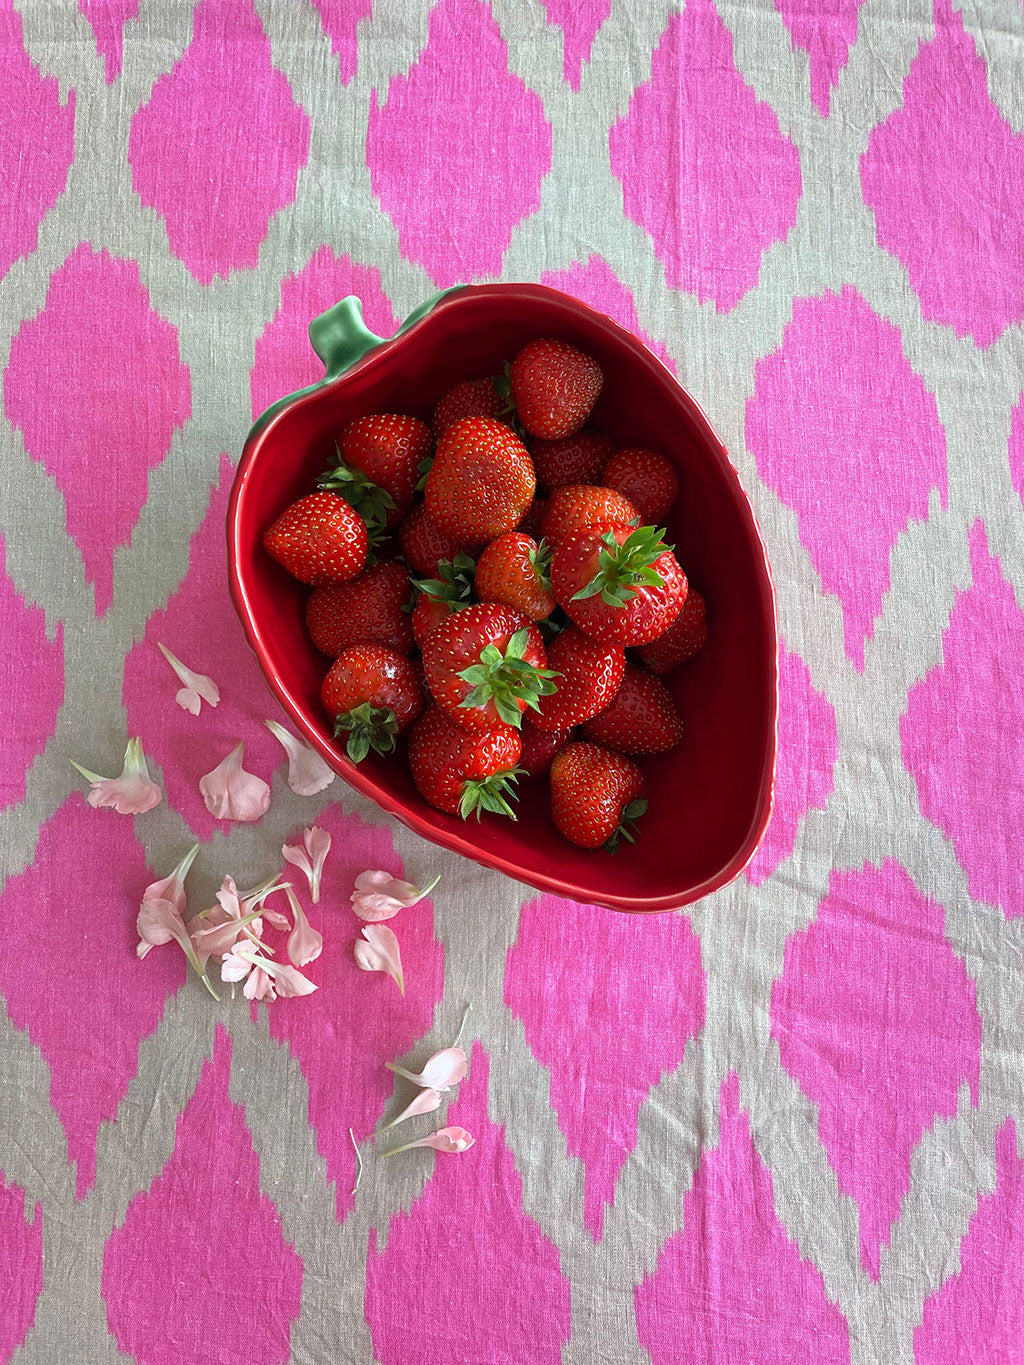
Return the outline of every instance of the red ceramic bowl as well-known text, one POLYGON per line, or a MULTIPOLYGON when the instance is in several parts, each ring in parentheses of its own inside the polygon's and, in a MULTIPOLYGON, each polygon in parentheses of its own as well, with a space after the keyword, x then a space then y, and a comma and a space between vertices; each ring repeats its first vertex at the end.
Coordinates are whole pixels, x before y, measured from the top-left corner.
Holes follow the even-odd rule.
POLYGON ((423 837, 547 892, 635 913, 683 907, 734 879, 754 853, 770 816, 776 742, 777 678, 774 596, 765 553, 752 511, 724 448, 697 404, 639 341, 603 315, 558 291, 534 285, 481 285, 451 290, 415 313, 395 338, 383 341, 366 332, 357 300, 347 299, 311 324, 310 336, 328 371, 323 383, 283 400, 264 414, 248 438, 233 486, 227 526, 230 589, 247 638, 273 691, 300 732, 347 782, 423 837), (289 503, 311 489, 345 423, 369 411, 398 410, 429 418, 436 399, 457 380, 495 373, 525 342, 545 334, 561 337, 585 349, 601 364, 606 380, 593 420, 618 442, 666 452, 680 470, 680 498, 667 522, 668 536, 691 580, 709 599, 710 637, 702 652, 667 680, 687 723, 683 742, 672 752, 643 761, 649 804, 634 846, 623 845, 616 855, 577 849, 561 838, 550 821, 546 783, 521 782, 517 822, 492 816, 466 822, 436 811, 421 800, 402 761, 372 756, 355 767, 335 745, 319 699, 326 664, 305 633, 303 611, 307 591, 264 553, 261 533, 289 503))

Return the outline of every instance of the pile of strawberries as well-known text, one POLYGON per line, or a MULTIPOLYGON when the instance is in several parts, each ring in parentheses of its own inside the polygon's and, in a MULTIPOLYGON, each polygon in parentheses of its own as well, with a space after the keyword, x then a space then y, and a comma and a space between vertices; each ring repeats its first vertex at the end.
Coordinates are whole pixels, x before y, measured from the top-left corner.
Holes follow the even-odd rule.
POLYGON ((644 809, 642 773, 632 757, 661 753, 680 741, 683 721, 659 676, 691 657, 706 640, 705 606, 657 528, 677 496, 676 470, 663 455, 643 449, 623 448, 585 425, 602 388, 603 374, 595 360, 564 341, 546 338, 525 345, 502 376, 463 381, 439 399, 431 427, 415 417, 388 413, 361 416, 342 431, 335 463, 319 479, 319 489, 291 505, 264 534, 265 549, 296 578, 313 587, 305 614, 316 647, 334 660, 323 682, 322 700, 354 763, 372 751, 389 754, 403 735, 414 784, 431 806, 464 817, 486 810, 511 816, 517 778, 549 778, 553 821, 565 837, 582 848, 615 847, 644 809))

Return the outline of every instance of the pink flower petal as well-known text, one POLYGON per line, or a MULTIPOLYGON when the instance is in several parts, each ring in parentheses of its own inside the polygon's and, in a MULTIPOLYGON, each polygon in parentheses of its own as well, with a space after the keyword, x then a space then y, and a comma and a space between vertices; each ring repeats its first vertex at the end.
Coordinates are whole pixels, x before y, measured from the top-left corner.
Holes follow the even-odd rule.
POLYGON ((392 918, 403 908, 407 908, 417 903, 436 886, 440 878, 436 875, 424 888, 419 888, 406 881, 395 878, 381 870, 368 870, 358 875, 355 881, 355 888, 350 897, 354 912, 365 921, 378 922, 392 918))
POLYGON ((72 760, 72 765, 92 784, 87 796, 88 803, 95 808, 112 808, 120 814, 136 814, 145 812, 157 805, 163 799, 160 787, 150 779, 141 740, 135 738, 128 740, 122 772, 118 778, 104 778, 83 768, 72 760))
POLYGON ((287 941, 288 955, 297 968, 307 965, 319 957, 323 948, 323 936, 311 926, 305 913, 290 887, 287 894, 292 913, 294 925, 287 941))
POLYGON ((443 1097, 441 1091, 433 1088, 426 1088, 418 1091, 412 1101, 389 1123, 385 1127, 384 1131, 388 1131, 403 1122, 412 1117, 436 1111, 440 1106, 443 1097))
POLYGON ((215 768, 200 780, 199 787, 207 808, 214 818, 249 823, 259 821, 269 807, 271 794, 269 785, 261 778, 245 771, 242 766, 244 743, 240 740, 229 755, 215 768))
POLYGON ((276 994, 271 976, 261 967, 255 967, 246 979, 243 991, 245 998, 258 1001, 265 999, 272 1001, 276 999, 276 994))
POLYGON ((208 675, 195 672, 190 669, 165 646, 158 641, 158 647, 182 683, 182 687, 176 694, 175 699, 181 707, 198 717, 203 699, 212 707, 216 707, 221 699, 218 687, 208 675))
POLYGON ((384 971, 394 980, 403 996, 405 991, 399 944, 393 932, 385 926, 369 924, 362 929, 363 939, 357 940, 354 946, 354 954, 357 965, 364 971, 384 971))
POLYGON ((456 1126, 451 1126, 440 1130, 426 1137, 409 1143, 382 1154, 384 1156, 392 1156, 398 1153, 416 1148, 432 1148, 438 1151, 452 1154, 461 1153, 474 1145, 475 1139, 466 1129, 456 1126))
POLYGON ((314 826, 303 830, 304 850, 287 844, 282 847, 282 854, 288 862, 298 867, 306 876, 310 886, 311 898, 314 904, 319 903, 320 883, 324 863, 331 846, 331 835, 325 830, 314 826))
POLYGON ((449 1090, 466 1076, 468 1068, 467 1054, 460 1048, 454 1046, 433 1054, 424 1065, 421 1073, 413 1073, 395 1063, 390 1062, 386 1063, 389 1069, 418 1085, 444 1091, 449 1090))
MULTIPOLYGON (((258 957, 250 947, 243 947, 237 955, 251 962, 255 970, 247 981, 247 985, 258 972, 262 972, 272 979, 273 990, 280 998, 290 998, 309 995, 317 990, 317 986, 292 965, 274 962, 264 957, 258 957)), ((250 995, 246 992, 248 998, 264 998, 259 995, 250 995)), ((261 983, 253 988, 254 992, 261 988, 261 983)), ((275 998, 267 991, 271 998, 275 998)))
POLYGON ((142 901, 166 899, 171 902, 183 917, 187 904, 184 886, 185 878, 199 850, 199 844, 195 843, 169 876, 151 883, 143 892, 142 901))
POLYGON ((253 969, 253 965, 250 959, 243 957, 232 952, 224 954, 221 964, 221 977, 225 982, 236 983, 249 976, 253 969))
POLYGON ((209 991, 216 999, 216 995, 205 973, 205 964, 198 959, 187 929, 180 913, 171 901, 158 899, 149 899, 142 902, 137 917, 137 931, 140 939, 136 951, 139 958, 144 958, 153 947, 165 945, 173 940, 181 947, 189 964, 201 978, 209 991))
POLYGON ((311 796, 326 788, 335 778, 336 774, 317 752, 276 721, 268 720, 264 723, 285 749, 288 759, 288 772, 287 781, 291 790, 300 796, 311 796))

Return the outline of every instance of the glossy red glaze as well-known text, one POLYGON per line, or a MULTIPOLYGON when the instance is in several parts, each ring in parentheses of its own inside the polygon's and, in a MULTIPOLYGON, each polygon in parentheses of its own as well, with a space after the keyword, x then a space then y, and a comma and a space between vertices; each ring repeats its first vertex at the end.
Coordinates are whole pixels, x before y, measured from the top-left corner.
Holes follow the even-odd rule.
POLYGON ((534 285, 481 285, 450 292, 407 332, 374 348, 338 379, 289 403, 250 435, 237 472, 228 515, 230 593, 268 683, 301 733, 350 784, 422 836, 546 892, 633 912, 665 910, 689 904, 736 878, 757 848, 769 820, 776 744, 777 676, 774 596, 765 553, 752 510, 722 444, 698 405, 640 342, 606 317, 558 291, 534 285), (560 336, 596 357, 606 376, 592 422, 618 441, 663 451, 679 470, 680 495, 666 528, 686 572, 709 599, 710 635, 705 648, 667 681, 687 725, 682 743, 670 752, 642 761, 649 808, 635 846, 624 845, 615 856, 573 848, 553 828, 545 783, 521 783, 517 822, 497 818, 466 822, 433 810, 420 798, 403 763, 371 756, 356 768, 335 745, 319 697, 325 663, 303 628, 306 591, 270 558, 259 543, 263 531, 287 504, 311 488, 344 424, 365 412, 403 410, 428 420, 439 395, 465 376, 497 371, 526 341, 539 336, 560 336))

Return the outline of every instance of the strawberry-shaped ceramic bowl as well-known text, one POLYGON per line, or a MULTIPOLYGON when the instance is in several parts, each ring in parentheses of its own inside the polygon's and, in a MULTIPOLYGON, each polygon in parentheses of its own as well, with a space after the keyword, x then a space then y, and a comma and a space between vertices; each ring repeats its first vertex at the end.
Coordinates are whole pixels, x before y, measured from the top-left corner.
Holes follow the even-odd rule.
POLYGON ((419 308, 392 339, 380 339, 365 329, 358 300, 350 297, 313 321, 309 336, 327 371, 322 382, 276 403, 259 419, 246 442, 232 492, 227 526, 231 593, 245 632, 267 681, 296 727, 348 783, 423 837, 546 892, 625 911, 648 912, 685 906, 737 877, 758 846, 770 816, 776 745, 777 677, 774 595, 765 552, 752 511, 727 453, 698 405, 643 344, 604 315, 560 292, 536 285, 461 286, 419 308), (606 377, 593 421, 620 445, 649 447, 667 454, 678 467, 680 495, 665 524, 690 579, 709 600, 710 639, 701 652, 667 679, 686 723, 684 738, 677 748, 644 761, 648 806, 633 845, 623 844, 615 855, 567 845, 552 824, 546 784, 521 782, 516 821, 492 816, 467 821, 433 810, 418 794, 404 762, 372 754, 357 766, 346 757, 321 706, 320 689, 327 665, 304 629, 305 588, 269 557, 261 545, 262 534, 287 505, 313 487, 346 423, 368 412, 399 411, 429 419, 437 398, 459 380, 496 373, 526 342, 543 335, 565 339, 597 359, 606 377))

